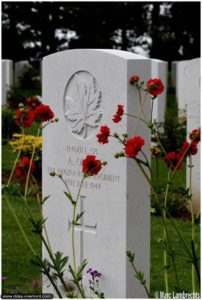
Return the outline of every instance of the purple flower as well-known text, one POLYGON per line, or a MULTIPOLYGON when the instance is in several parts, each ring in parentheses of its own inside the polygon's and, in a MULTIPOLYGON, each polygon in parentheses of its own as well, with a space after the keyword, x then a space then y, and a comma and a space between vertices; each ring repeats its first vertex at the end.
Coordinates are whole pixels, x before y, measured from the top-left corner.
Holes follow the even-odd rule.
POLYGON ((92 269, 93 268, 89 268, 87 271, 87 273, 89 273, 92 277, 93 281, 96 277, 99 277, 100 278, 102 274, 97 271, 92 269))
POLYGON ((92 270, 92 268, 89 268, 87 271, 87 273, 90 273, 92 270))

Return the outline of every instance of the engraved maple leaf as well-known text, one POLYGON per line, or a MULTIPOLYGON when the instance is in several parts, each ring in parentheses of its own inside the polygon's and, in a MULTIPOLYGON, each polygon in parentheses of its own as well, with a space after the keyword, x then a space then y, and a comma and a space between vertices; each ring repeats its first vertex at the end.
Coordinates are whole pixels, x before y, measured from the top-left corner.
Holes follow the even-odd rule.
POLYGON ((67 110, 65 114, 68 120, 70 120, 72 124, 72 132, 76 134, 80 135, 85 138, 87 134, 87 128, 88 126, 93 128, 97 127, 100 120, 102 116, 102 112, 100 108, 102 96, 101 91, 97 91, 96 82, 94 77, 91 82, 88 84, 81 80, 77 78, 72 95, 65 98, 67 105, 67 110))

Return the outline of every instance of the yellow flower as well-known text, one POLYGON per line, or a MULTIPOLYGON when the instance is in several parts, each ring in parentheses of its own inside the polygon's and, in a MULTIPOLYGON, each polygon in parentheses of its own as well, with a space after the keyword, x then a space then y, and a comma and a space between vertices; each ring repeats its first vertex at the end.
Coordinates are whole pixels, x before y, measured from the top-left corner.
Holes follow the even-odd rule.
POLYGON ((150 213, 153 214, 157 213, 156 212, 155 208, 150 207, 152 208, 150 208, 150 213))
POLYGON ((23 153, 24 152, 30 152, 31 155, 33 148, 33 147, 35 143, 36 151, 41 153, 42 149, 42 137, 36 137, 32 135, 27 135, 23 137, 23 135, 22 134, 14 133, 13 136, 12 140, 9 143, 13 149, 13 151, 18 151, 22 148, 23 153), (22 143, 23 143, 23 147, 22 147, 22 143), (23 141, 24 138, 24 143, 23 141))

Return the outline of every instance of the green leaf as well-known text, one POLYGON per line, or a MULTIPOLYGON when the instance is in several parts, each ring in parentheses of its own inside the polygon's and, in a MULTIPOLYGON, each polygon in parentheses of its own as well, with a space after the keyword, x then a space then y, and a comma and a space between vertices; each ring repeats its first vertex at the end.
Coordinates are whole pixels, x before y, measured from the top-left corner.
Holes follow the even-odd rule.
POLYGON ((42 206, 50 196, 50 195, 47 196, 42 199, 42 206))
POLYGON ((85 259, 78 268, 77 272, 76 276, 77 274, 77 279, 79 282, 82 278, 82 273, 84 269, 88 263, 86 259, 85 259))
POLYGON ((76 225, 79 220, 80 218, 81 220, 81 218, 85 212, 86 211, 81 212, 79 215, 78 213, 75 219, 74 224, 76 225))
POLYGON ((76 204, 76 201, 74 201, 70 193, 67 193, 65 190, 64 193, 66 196, 70 201, 73 206, 77 205, 76 204))
POLYGON ((73 269, 69 263, 69 270, 72 275, 73 278, 75 283, 77 282, 77 277, 73 269))
POLYGON ((135 256, 135 255, 132 251, 128 250, 127 249, 126 254, 128 258, 129 262, 134 262, 135 256))

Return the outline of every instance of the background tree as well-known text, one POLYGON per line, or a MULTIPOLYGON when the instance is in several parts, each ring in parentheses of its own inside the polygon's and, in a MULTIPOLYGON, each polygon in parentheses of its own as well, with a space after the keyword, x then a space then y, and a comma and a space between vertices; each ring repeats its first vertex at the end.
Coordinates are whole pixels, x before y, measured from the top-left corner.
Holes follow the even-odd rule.
POLYGON ((152 38, 152 43, 150 49, 150 57, 157 58, 168 61, 187 59, 195 58, 200 56, 200 2, 180 2, 158 3, 154 2, 156 3, 152 3, 153 8, 151 10, 151 19, 148 31, 148 35, 152 38))
POLYGON ((51 53, 70 48, 109 48, 135 51, 135 46, 140 46, 148 51, 148 56, 168 61, 196 58, 200 56, 200 2, 107 2, 40 2, 2 2, 2 57, 11 59, 15 61, 24 59, 37 60, 51 53), (72 31, 75 32, 74 36, 69 35, 72 31))

